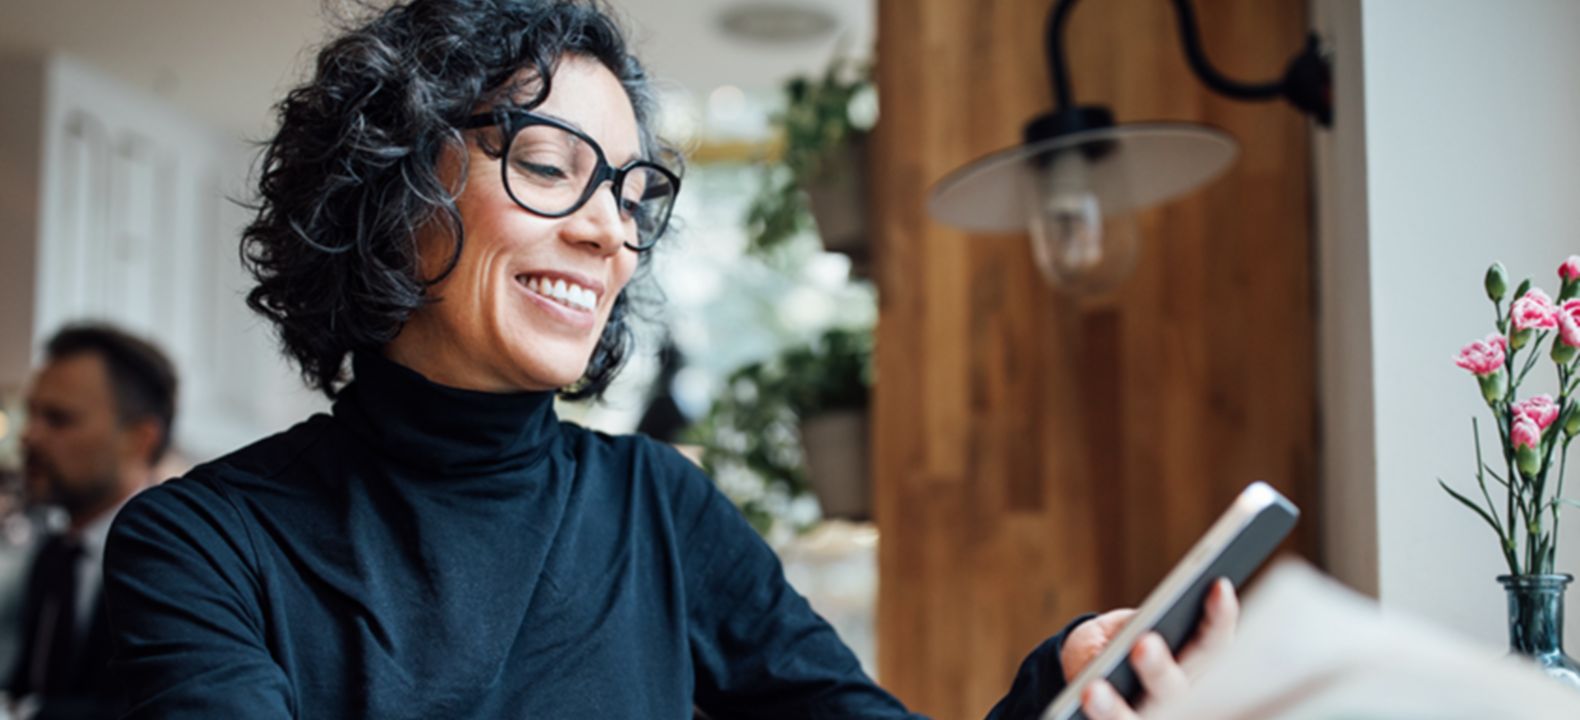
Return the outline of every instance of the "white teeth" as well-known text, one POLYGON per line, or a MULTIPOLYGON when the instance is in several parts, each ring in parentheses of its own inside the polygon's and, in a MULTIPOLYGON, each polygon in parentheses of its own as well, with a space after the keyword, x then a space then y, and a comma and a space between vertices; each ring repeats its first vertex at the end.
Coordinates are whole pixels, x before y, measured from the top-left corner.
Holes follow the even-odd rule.
POLYGON ((546 278, 529 277, 523 282, 529 290, 567 305, 590 311, 595 308, 597 301, 596 293, 589 289, 572 283, 568 284, 562 279, 552 281, 546 278))

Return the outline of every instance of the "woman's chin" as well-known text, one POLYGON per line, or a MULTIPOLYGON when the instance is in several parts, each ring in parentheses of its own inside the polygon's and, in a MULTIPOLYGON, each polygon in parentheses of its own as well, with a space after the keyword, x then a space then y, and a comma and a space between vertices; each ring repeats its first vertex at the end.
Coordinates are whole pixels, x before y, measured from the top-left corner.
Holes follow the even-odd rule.
POLYGON ((521 353, 512 358, 512 366, 515 371, 515 384, 519 390, 536 391, 559 390, 574 384, 582 378, 586 370, 586 363, 573 363, 555 362, 553 358, 543 358, 539 352, 529 354, 521 353))
MULTIPOLYGON (((595 347, 598 335, 594 333, 566 335, 563 328, 550 323, 542 323, 540 318, 516 317, 509 327, 495 327, 495 341, 512 381, 519 389, 535 391, 560 389, 575 384, 584 376, 595 347)), ((599 322, 595 330, 601 331, 603 323, 599 322)))

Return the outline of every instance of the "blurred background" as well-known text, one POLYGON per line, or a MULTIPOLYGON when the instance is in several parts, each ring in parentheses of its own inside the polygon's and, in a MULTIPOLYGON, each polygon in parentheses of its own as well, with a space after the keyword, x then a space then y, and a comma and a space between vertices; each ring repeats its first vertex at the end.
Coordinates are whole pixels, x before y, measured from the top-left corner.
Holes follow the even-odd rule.
MULTIPOLYGON (((1389 606, 1421 615, 1496 649, 1505 640, 1497 549, 1485 527, 1436 488, 1436 477, 1466 483, 1474 458, 1467 425, 1482 403, 1452 353, 1490 330, 1479 281, 1492 260, 1554 288, 1558 262, 1579 250, 1580 128, 1580 5, 1564 0, 1199 0, 1201 42, 1218 68, 1235 78, 1274 79, 1314 30, 1333 65, 1333 124, 1324 128, 1282 104, 1233 101, 1203 88, 1185 64, 1170 1, 1088 0, 1071 16, 1065 44, 1079 100, 1109 105, 1119 120, 1189 120, 1223 129, 1239 143, 1233 165, 1206 188, 1135 216, 1135 269, 1105 294, 1069 295, 1045 281, 1023 231, 995 234, 951 229, 926 211, 929 188, 964 163, 1020 142, 1023 125, 1054 103, 1042 45, 1050 0, 612 0, 665 93, 660 132, 689 154, 675 237, 656 253, 651 286, 661 298, 638 329, 642 348, 604 402, 561 407, 563 418, 613 432, 642 431, 686 447, 784 556, 789 574, 887 685, 916 710, 940 717, 980 716, 1004 693, 1021 657, 1078 612, 1138 602, 1247 482, 1267 479, 1306 510, 1287 548, 1389 606)), ((106 318, 155 340, 174 356, 183 381, 172 475, 325 409, 280 358, 266 327, 245 308, 237 247, 258 143, 272 132, 271 105, 301 78, 334 21, 359 7, 331 0, 0 0, 0 472, 15 489, 21 402, 43 338, 73 319, 106 318)), ((28 553, 26 529, 0 533, 0 581, 14 580, 28 553)), ((1580 555, 1572 530, 1558 557, 1561 571, 1580 555)))

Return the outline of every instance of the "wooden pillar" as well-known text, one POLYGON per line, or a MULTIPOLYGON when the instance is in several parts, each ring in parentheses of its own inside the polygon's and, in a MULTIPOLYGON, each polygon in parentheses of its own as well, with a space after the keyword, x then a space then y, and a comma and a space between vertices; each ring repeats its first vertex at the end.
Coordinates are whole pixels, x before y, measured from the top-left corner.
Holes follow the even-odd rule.
MULTIPOLYGON (((930 183, 970 159, 1017 142, 1023 122, 1052 106, 1043 52, 1043 31, 1050 0, 879 0, 878 81, 882 106, 875 151, 880 300, 875 421, 875 503, 880 532, 879 679, 916 710, 940 718, 981 717, 1006 690, 1025 653, 1079 612, 1137 603, 1245 483, 1264 478, 1292 496, 1308 513, 1291 545, 1309 557, 1316 550, 1315 343, 1306 120, 1280 103, 1240 103, 1212 95, 1187 71, 1169 0, 1085 0, 1070 17, 1068 45, 1077 101, 1110 105, 1120 121, 1166 119, 1205 122, 1235 134, 1243 151, 1230 173, 1206 189, 1142 217, 1143 255, 1133 278, 1111 299, 1076 302, 1054 294, 1036 272, 1025 236, 967 236, 932 221, 923 210, 930 183)), ((1305 38, 1305 1, 1200 0, 1198 12, 1207 53, 1225 74, 1250 81, 1277 76, 1305 38)))

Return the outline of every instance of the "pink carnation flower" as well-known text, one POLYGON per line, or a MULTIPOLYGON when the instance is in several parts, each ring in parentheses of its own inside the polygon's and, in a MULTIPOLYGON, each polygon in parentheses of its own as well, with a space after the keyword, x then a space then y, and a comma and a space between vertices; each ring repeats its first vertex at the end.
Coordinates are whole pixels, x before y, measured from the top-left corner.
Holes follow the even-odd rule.
POLYGON ((1558 271, 1560 277, 1565 283, 1580 279, 1580 255, 1571 255, 1562 263, 1558 271))
POLYGON ((1560 409, 1551 396, 1544 394, 1531 397, 1515 404, 1512 408, 1517 423, 1520 419, 1527 419, 1535 422, 1539 429, 1545 430, 1557 419, 1560 409))
POLYGON ((1523 448, 1537 449, 1541 441, 1541 429, 1534 420, 1524 416, 1520 416, 1516 420, 1511 430, 1511 441, 1516 449, 1523 448))
POLYGON ((1494 332, 1482 340, 1473 341, 1462 349, 1455 361, 1456 365, 1469 371, 1480 378, 1499 371, 1505 363, 1507 347, 1507 338, 1494 332))
POLYGON ((1533 288, 1514 303, 1511 309, 1511 317, 1516 330, 1545 329, 1554 329, 1558 327, 1557 310, 1548 296, 1541 289, 1533 288))
POLYGON ((1568 346, 1580 348, 1580 299, 1572 299, 1564 302, 1559 308, 1557 314, 1561 340, 1568 346))

